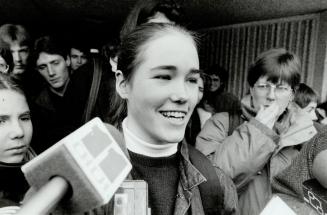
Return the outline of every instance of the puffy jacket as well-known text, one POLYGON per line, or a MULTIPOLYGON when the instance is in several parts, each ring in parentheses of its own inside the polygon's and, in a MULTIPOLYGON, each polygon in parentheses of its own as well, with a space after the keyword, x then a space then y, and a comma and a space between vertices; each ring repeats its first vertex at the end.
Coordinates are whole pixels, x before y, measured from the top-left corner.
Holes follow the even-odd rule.
POLYGON ((271 196, 271 187, 270 182, 272 177, 289 165, 291 161, 299 152, 296 146, 301 144, 313 137, 316 133, 312 120, 298 108, 292 106, 275 125, 273 129, 269 128, 255 119, 256 113, 250 104, 250 99, 248 95, 242 101, 242 116, 246 121, 234 130, 232 134, 228 137, 229 121, 229 117, 228 113, 218 113, 208 120, 197 138, 196 147, 210 159, 214 165, 224 170, 224 172, 232 178, 237 187, 239 196, 239 205, 241 214, 248 215, 254 215, 259 214, 271 196))

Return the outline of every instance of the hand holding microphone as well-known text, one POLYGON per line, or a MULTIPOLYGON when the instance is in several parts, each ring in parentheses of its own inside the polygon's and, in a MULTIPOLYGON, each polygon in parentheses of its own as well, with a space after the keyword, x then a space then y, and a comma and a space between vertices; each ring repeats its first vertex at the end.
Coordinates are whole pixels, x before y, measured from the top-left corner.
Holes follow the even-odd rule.
POLYGON ((71 134, 66 137, 31 161, 24 165, 22 169, 29 184, 39 190, 22 207, 18 214, 46 214, 52 211, 59 203, 62 209, 68 213, 72 213, 85 212, 105 204, 110 200, 131 169, 131 164, 107 129, 99 118, 95 118, 71 134))

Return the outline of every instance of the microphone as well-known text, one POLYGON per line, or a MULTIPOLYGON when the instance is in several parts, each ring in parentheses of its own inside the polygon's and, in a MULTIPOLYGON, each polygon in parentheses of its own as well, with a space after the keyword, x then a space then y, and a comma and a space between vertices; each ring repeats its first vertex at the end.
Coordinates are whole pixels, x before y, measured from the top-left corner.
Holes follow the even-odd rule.
POLYGON ((51 147, 29 162, 22 166, 22 170, 30 186, 38 190, 22 207, 18 214, 46 214, 52 211, 59 204, 62 210, 70 214, 88 211, 105 204, 109 201, 132 168, 131 164, 105 126, 99 118, 95 118, 90 121, 51 147))
POLYGON ((316 179, 309 179, 311 180, 304 181, 302 186, 303 190, 304 197, 304 201, 308 204, 318 212, 318 214, 323 215, 327 214, 327 189, 322 186, 316 179))

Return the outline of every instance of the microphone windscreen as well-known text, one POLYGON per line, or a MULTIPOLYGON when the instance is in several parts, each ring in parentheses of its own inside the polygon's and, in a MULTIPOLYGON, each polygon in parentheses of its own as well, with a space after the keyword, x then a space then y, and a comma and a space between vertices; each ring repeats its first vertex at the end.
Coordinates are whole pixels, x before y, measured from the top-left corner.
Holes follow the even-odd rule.
POLYGON ((66 200, 61 203, 62 208, 73 213, 87 211, 104 204, 109 201, 132 168, 131 164, 99 118, 95 118, 84 125, 23 166, 22 169, 29 184, 36 187, 38 189, 48 182, 53 176, 60 176, 68 181, 72 189, 72 197, 66 200))

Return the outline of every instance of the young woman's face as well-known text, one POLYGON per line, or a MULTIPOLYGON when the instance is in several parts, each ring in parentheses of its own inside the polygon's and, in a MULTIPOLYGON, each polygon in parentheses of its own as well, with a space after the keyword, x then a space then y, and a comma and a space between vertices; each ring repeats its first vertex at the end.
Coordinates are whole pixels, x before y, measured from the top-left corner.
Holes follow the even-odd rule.
POLYGON ((128 106, 128 127, 142 139, 151 143, 156 144, 176 143, 182 140, 184 136, 186 126, 198 99, 199 89, 198 80, 200 79, 198 54, 196 48, 190 38, 178 33, 174 34, 166 35, 152 40, 147 43, 139 55, 141 62, 134 72, 131 79, 126 85, 128 106))
POLYGON ((22 162, 24 156, 30 143, 32 136, 32 132, 33 132, 29 108, 25 98, 22 94, 12 90, 6 90, 2 89, 0 92, 0 161, 8 163, 17 163, 22 162))
POLYGON ((279 114, 283 113, 287 107, 290 101, 292 101, 293 96, 293 92, 289 84, 285 83, 279 84, 276 85, 268 81, 267 80, 268 76, 264 76, 264 77, 259 78, 252 88, 250 88, 250 91, 253 101, 254 108, 258 111, 261 105, 265 108, 269 107, 272 103, 276 102, 279 108, 279 114))

